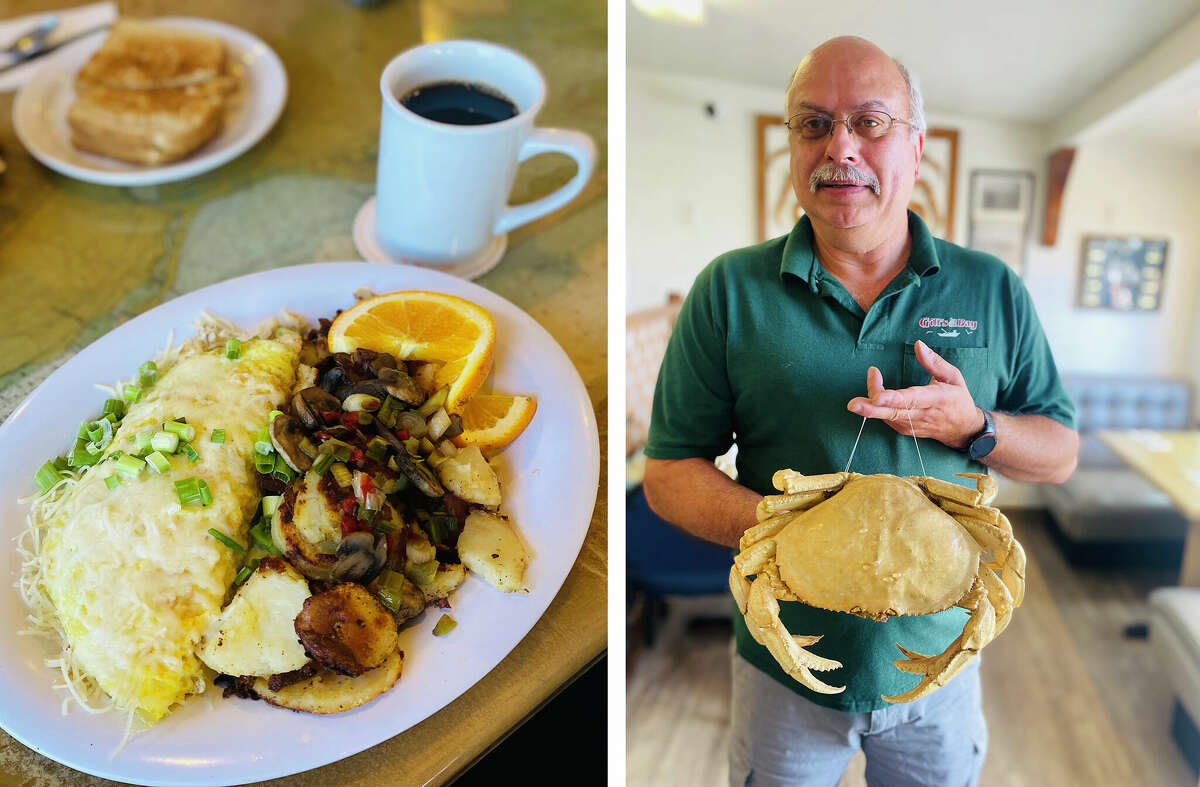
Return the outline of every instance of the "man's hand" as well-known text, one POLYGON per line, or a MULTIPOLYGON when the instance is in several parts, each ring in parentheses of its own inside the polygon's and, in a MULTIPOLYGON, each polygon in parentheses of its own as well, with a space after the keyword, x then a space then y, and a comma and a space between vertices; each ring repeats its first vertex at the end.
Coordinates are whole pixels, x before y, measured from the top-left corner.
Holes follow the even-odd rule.
POLYGON ((871 366, 867 375, 867 397, 855 397, 846 406, 851 412, 882 420, 900 434, 933 439, 958 450, 964 449, 971 438, 984 427, 983 412, 974 402, 960 371, 919 340, 914 345, 916 358, 932 376, 930 384, 898 390, 885 389, 879 368, 871 366))

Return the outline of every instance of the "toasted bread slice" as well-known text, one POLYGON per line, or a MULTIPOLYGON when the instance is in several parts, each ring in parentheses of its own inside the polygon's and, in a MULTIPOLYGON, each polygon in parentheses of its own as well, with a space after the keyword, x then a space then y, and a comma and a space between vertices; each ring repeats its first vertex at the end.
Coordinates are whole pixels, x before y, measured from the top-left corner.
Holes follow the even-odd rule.
POLYGON ((160 164, 183 158, 213 138, 221 128, 224 115, 224 98, 231 85, 231 80, 219 78, 190 86, 144 90, 123 90, 97 86, 84 90, 68 111, 67 119, 72 132, 72 142, 79 149, 138 164, 160 164))
POLYGON ((116 23, 107 39, 77 75, 76 86, 81 89, 96 86, 115 89, 142 90, 185 86, 200 83, 217 77, 224 71, 225 47, 220 38, 195 31, 176 28, 164 24, 123 18, 116 23))

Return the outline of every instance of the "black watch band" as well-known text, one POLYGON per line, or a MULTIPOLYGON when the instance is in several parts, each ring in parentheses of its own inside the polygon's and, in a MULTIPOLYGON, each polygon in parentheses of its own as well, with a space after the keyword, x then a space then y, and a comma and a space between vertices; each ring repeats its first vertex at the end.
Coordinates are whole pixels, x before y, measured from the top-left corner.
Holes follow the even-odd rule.
POLYGON ((987 456, 994 448, 996 444, 996 430, 994 418, 990 412, 981 408, 984 418, 984 425, 982 430, 972 437, 968 444, 966 451, 970 459, 978 461, 987 456))

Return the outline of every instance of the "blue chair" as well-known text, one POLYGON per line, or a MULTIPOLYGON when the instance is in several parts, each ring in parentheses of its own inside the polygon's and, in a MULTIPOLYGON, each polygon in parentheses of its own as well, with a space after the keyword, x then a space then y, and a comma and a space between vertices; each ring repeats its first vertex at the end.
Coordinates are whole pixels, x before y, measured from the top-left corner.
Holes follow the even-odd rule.
POLYGON ((664 596, 693 596, 729 593, 729 572, 733 562, 733 551, 693 536, 660 518, 650 508, 640 485, 627 492, 626 506, 627 596, 631 603, 640 594, 646 601, 646 646, 653 645, 656 615, 665 605, 664 596))

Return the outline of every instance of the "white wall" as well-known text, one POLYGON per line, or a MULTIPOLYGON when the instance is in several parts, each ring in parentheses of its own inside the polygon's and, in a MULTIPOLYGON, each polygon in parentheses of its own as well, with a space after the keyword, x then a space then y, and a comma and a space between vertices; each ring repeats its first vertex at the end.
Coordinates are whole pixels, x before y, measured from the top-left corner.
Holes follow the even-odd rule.
MULTIPOLYGON (((959 129, 954 241, 967 242, 970 171, 977 168, 1030 170, 1036 177, 1034 213, 1024 275, 1060 367, 1064 371, 1134 373, 1188 377, 1200 386, 1200 351, 1192 340, 1200 334, 1198 310, 1200 230, 1200 163, 1194 153, 1123 142, 1090 141, 1078 148, 1064 196, 1056 246, 1040 245, 1045 195, 1048 128, 996 121, 930 109, 928 124, 959 129), (1083 235, 1095 232, 1169 237, 1163 305, 1156 313, 1131 313, 1078 309, 1075 302, 1083 235)), ((627 231, 626 308, 632 311, 661 304, 669 291, 686 292, 695 275, 717 254, 755 242, 754 115, 781 112, 783 85, 776 89, 630 68, 627 83, 627 231), (715 118, 705 113, 708 102, 716 106, 715 118)))

